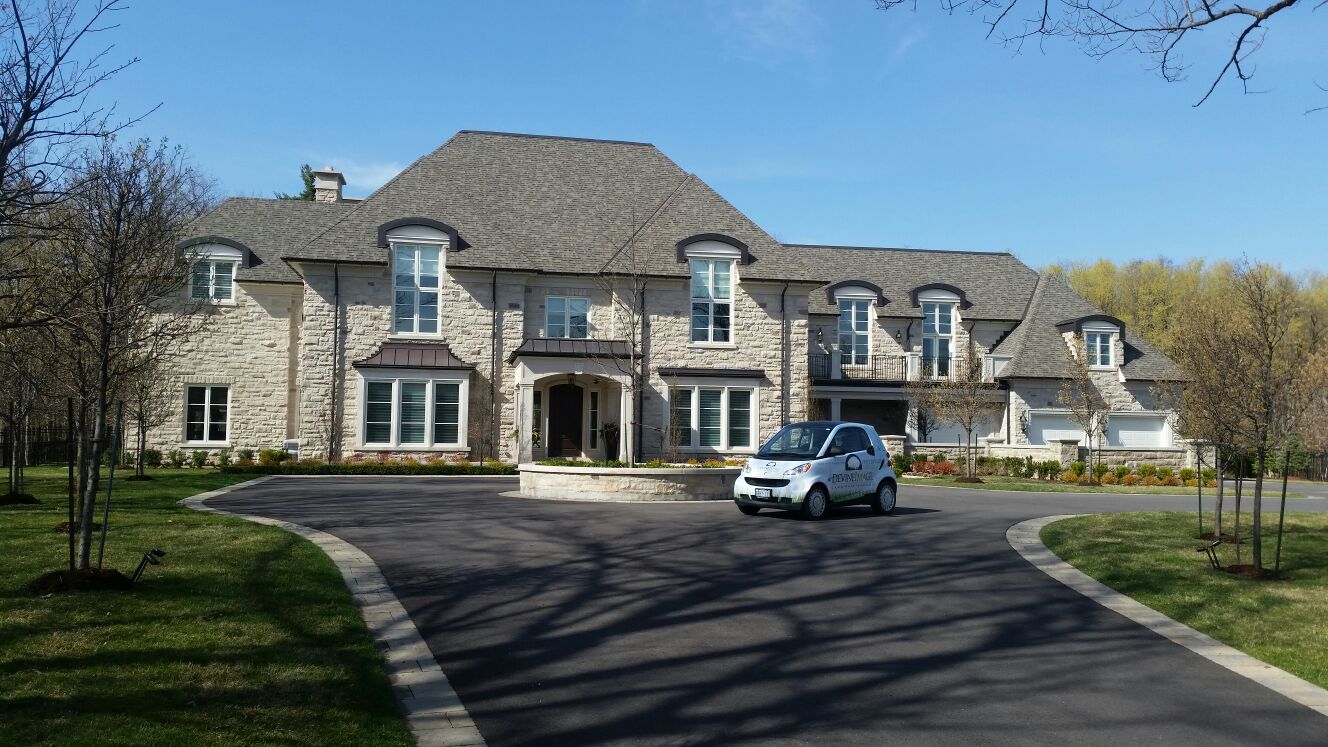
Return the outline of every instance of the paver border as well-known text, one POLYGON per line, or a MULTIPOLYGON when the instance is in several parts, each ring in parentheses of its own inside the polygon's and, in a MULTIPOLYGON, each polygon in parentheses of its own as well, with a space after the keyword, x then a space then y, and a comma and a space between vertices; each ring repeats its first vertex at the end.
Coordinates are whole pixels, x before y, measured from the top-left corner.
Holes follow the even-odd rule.
POLYGON ((1007 530, 1006 537, 1009 544, 1028 562, 1051 577, 1095 602, 1221 666, 1280 694, 1323 715, 1328 717, 1328 691, 1279 668, 1261 661, 1158 612, 1128 596, 1114 590, 1067 563, 1049 549, 1040 539, 1040 530, 1053 522, 1093 514, 1065 514, 1041 517, 1016 523, 1007 530))
POLYGON ((292 522, 223 510, 204 504, 209 499, 286 476, 268 475, 183 499, 180 503, 193 510, 235 517, 259 524, 278 527, 309 540, 322 549, 338 568, 369 631, 383 650, 384 666, 413 738, 420 747, 465 747, 485 745, 485 741, 413 622, 374 561, 360 549, 335 535, 292 522))

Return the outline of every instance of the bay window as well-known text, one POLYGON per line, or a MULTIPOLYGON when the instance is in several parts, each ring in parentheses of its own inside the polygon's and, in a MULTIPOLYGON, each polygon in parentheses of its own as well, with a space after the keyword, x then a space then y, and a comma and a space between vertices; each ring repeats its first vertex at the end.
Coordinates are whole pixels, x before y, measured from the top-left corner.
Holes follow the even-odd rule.
POLYGON ((228 437, 229 391, 228 386, 202 385, 188 385, 186 389, 185 438, 186 443, 225 443, 228 437))
POLYGON ((588 298, 576 297, 549 296, 546 300, 546 314, 545 337, 552 338, 584 339, 588 337, 589 325, 588 320, 590 303, 588 298))
POLYGON ((362 396, 362 420, 361 441, 364 447, 403 448, 465 447, 466 398, 469 394, 466 380, 451 379, 379 378, 365 378, 362 396))
POLYGON ((439 246, 411 244, 393 244, 393 287, 394 293, 393 320, 393 332, 400 334, 437 334, 439 327, 440 264, 441 250, 439 246))
POLYGON ((690 264, 691 328, 691 342, 696 343, 731 343, 733 280, 733 261, 724 259, 691 259, 690 264))
POLYGON ((755 446, 755 427, 754 388, 695 385, 672 387, 669 391, 669 423, 672 445, 686 449, 717 451, 748 450, 755 446))

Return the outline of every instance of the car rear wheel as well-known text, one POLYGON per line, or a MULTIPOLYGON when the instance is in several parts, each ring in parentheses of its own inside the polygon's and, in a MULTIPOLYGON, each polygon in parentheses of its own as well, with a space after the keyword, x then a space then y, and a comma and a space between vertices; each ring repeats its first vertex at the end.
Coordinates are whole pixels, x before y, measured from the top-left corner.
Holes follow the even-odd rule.
POLYGON ((758 506, 743 505, 739 504, 738 507, 741 512, 746 515, 751 516, 757 515, 760 511, 760 507, 758 506))
POLYGON ((808 493, 804 499, 802 506, 802 512, 805 518, 812 520, 819 520, 825 516, 829 508, 829 498, 825 489, 820 486, 815 486, 808 493))
POLYGON ((883 481, 878 487, 872 503, 872 508, 873 512, 879 515, 885 515, 890 514, 895 510, 897 498, 895 486, 887 481, 883 481))

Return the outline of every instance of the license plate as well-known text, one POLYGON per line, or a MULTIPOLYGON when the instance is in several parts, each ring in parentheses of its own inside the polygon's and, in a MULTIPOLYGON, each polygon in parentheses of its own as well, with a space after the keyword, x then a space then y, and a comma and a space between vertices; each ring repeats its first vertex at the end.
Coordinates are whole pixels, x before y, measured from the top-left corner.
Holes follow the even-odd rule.
POLYGON ((771 498, 771 490, 767 488, 755 488, 755 498, 771 498))

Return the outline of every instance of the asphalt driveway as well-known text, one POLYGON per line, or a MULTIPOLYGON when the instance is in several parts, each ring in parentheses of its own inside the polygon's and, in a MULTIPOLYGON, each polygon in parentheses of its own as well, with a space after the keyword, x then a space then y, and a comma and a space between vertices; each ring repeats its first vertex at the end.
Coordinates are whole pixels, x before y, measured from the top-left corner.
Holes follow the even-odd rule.
MULTIPOLYGON (((490 744, 1031 744, 1326 744, 1328 719, 1168 641, 1080 596, 1027 564, 1005 541, 1005 529, 1021 520, 1058 513, 1193 508, 1193 498, 1009 493, 903 486, 897 516, 877 517, 864 508, 843 509, 816 524, 773 513, 744 518, 730 503, 598 504, 530 500, 499 495, 516 487, 514 478, 313 478, 276 480, 210 501, 219 508, 286 519, 333 533, 358 546, 377 561, 490 744)), ((1326 501, 1294 501, 1296 510, 1324 510, 1326 501)))

